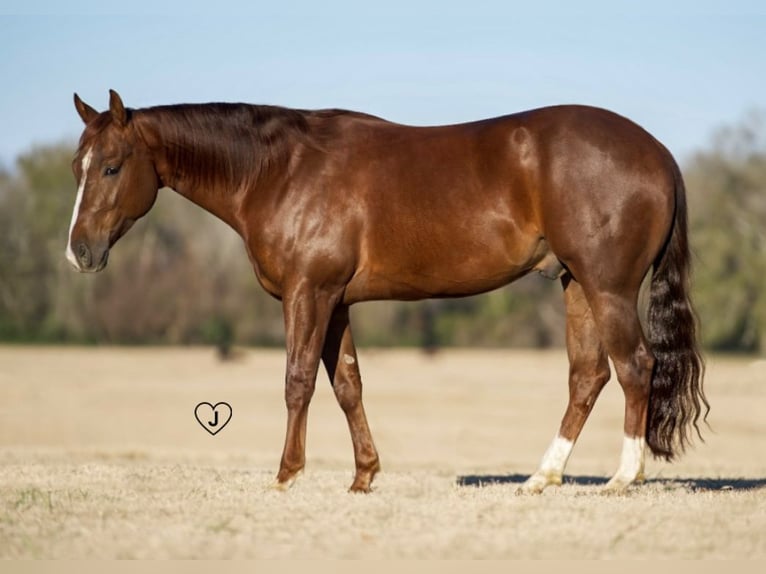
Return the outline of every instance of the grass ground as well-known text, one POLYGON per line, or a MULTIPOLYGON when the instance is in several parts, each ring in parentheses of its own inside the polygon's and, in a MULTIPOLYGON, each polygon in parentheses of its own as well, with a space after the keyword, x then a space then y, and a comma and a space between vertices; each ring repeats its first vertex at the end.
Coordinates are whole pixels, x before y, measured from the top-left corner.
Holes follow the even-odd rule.
POLYGON ((766 361, 720 357, 709 359, 707 390, 713 408, 706 440, 675 464, 648 461, 647 483, 618 498, 599 495, 599 487, 617 466, 622 438, 622 396, 616 381, 608 384, 573 454, 567 484, 536 497, 515 496, 515 488, 536 467, 566 405, 566 358, 563 352, 447 350, 431 359, 413 351, 368 351, 360 353, 367 411, 384 466, 371 495, 348 495, 353 466, 349 431, 322 374, 309 419, 307 471, 286 494, 269 489, 281 452, 285 421, 282 393, 284 354, 278 351, 244 351, 236 362, 222 364, 206 349, 4 348, 0 348, 0 558, 243 558, 268 557, 557 558, 766 558, 766 418, 766 361), (234 408, 231 423, 214 437, 202 430, 193 416, 195 404, 226 401, 234 408))

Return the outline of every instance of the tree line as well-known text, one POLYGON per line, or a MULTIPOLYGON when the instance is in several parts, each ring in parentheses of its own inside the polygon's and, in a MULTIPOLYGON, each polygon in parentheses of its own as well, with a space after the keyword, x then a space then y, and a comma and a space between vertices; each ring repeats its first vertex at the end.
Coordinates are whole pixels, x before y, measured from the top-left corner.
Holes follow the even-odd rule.
MULTIPOLYGON (((0 341, 34 343, 182 344, 216 344, 224 353, 232 344, 267 346, 283 344, 282 306, 259 288, 240 238, 222 223, 169 190, 161 190, 152 212, 136 224, 110 256, 107 272, 95 275, 74 273, 63 256, 75 193, 71 164, 75 149, 70 143, 39 146, 19 156, 13 170, 0 170, 0 341)), ((711 142, 682 165, 687 187, 694 271, 693 293, 701 322, 703 343, 710 350, 766 354, 766 232, 766 131, 763 116, 753 113, 736 125, 719 130, 711 142)), ((564 312, 560 285, 533 274, 503 289, 471 298, 417 302, 375 302, 356 305, 351 314, 355 336, 360 344, 377 346, 418 345, 431 349, 444 346, 552 347, 564 344, 564 312)))

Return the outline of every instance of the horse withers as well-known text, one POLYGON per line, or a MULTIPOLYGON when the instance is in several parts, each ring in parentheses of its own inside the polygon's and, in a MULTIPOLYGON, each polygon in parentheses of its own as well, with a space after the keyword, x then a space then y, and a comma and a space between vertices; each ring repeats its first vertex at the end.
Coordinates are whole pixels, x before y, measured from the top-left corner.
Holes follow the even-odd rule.
POLYGON ((679 168, 668 150, 641 127, 607 110, 581 106, 549 107, 471 123, 434 127, 407 127, 365 114, 340 110, 304 111, 271 106, 217 103, 128 109, 116 92, 110 91, 109 110, 99 113, 75 95, 75 106, 85 125, 73 167, 78 186, 66 257, 80 272, 104 269, 111 246, 153 206, 159 187, 169 187, 224 221, 241 235, 260 285, 283 303, 287 358, 285 389, 287 432, 276 484, 287 488, 304 467, 307 413, 321 359, 352 433, 356 472, 351 491, 368 491, 380 464, 364 411, 359 365, 349 319, 350 305, 369 300, 467 296, 495 289, 535 270, 562 282, 566 307, 566 337, 569 362, 569 401, 560 426, 537 471, 520 487, 521 492, 536 493, 561 480, 570 452, 600 392, 610 377, 609 356, 625 396, 624 445, 618 470, 604 488, 615 493, 643 478, 645 444, 655 456, 670 460, 683 451, 708 404, 702 388, 702 366, 688 284, 689 258, 685 188, 679 168), (651 270, 647 333, 642 328, 637 307, 640 284, 651 270))

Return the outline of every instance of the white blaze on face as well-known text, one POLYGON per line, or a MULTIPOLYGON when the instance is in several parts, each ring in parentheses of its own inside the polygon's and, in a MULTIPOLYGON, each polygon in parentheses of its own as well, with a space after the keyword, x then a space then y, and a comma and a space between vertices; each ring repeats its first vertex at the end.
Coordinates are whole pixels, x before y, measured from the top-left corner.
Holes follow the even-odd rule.
POLYGON ((74 267, 80 270, 80 266, 72 248, 72 233, 78 217, 86 183, 87 175, 88 170, 92 156, 92 148, 90 148, 84 156, 81 163, 82 171, 82 175, 79 186, 69 229, 68 240, 66 252, 66 257, 74 267))

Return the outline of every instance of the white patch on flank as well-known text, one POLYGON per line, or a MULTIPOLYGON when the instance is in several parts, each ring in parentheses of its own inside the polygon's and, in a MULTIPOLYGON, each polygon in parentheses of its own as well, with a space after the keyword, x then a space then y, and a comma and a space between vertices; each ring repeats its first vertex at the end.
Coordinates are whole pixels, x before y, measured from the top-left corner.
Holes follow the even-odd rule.
POLYGON ((549 474, 563 474, 566 465, 574 445, 573 442, 558 435, 552 441, 544 455, 540 467, 540 471, 549 474))
POLYGON ((630 483, 638 479, 643 479, 645 458, 644 456, 645 444, 645 439, 642 437, 631 437, 625 436, 624 438, 619 469, 613 478, 613 480, 630 483))
POLYGON ((69 261, 76 269, 80 270, 80 265, 73 251, 71 243, 73 230, 78 217, 86 182, 88 170, 92 156, 92 148, 90 148, 82 159, 82 177, 78 189, 77 194, 69 229, 68 240, 66 252, 66 257, 69 261))
POLYGON ((355 362, 355 358, 352 356, 348 354, 344 354, 343 357, 344 362, 349 365, 353 365, 355 362))

